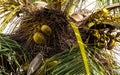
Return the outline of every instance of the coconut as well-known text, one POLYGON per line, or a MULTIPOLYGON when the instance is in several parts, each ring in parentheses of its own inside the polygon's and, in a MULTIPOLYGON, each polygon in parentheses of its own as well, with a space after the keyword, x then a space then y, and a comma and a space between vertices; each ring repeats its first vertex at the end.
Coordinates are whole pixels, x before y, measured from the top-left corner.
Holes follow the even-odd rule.
POLYGON ((52 29, 47 25, 42 25, 41 30, 44 34, 50 36, 52 33, 52 29))
POLYGON ((40 44, 44 43, 45 42, 45 38, 43 34, 38 32, 37 32, 33 35, 33 39, 35 43, 40 44))

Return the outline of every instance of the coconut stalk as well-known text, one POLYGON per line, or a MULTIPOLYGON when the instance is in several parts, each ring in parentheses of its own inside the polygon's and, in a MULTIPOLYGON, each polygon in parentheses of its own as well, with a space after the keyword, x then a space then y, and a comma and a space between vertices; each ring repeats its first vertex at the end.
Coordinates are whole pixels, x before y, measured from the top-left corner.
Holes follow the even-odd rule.
POLYGON ((68 0, 68 3, 67 4, 64 12, 69 16, 72 15, 72 14, 74 11, 77 5, 79 4, 80 0, 70 0, 72 1, 68 0))

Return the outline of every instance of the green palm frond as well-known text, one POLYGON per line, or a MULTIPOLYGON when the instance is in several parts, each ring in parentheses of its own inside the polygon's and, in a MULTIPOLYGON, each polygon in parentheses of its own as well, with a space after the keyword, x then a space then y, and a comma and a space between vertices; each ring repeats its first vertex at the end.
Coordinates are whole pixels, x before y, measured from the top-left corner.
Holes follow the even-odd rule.
MULTIPOLYGON (((42 75, 46 74, 51 75, 75 75, 79 74, 82 75, 86 75, 86 74, 83 61, 80 53, 79 52, 79 48, 77 47, 73 47, 69 50, 67 50, 58 54, 57 54, 54 56, 46 60, 43 65, 36 73, 38 75, 42 73, 42 75)), ((108 60, 109 55, 107 53, 105 56, 103 52, 98 49, 90 48, 91 47, 87 48, 89 47, 86 48, 87 52, 88 58, 89 63, 88 63, 90 67, 91 72, 89 73, 92 75, 105 75, 110 74, 117 75, 117 72, 116 72, 112 70, 116 68, 112 66, 115 66, 116 64, 111 63, 111 66, 110 63, 108 66, 107 64, 105 65, 106 62, 109 62, 108 60), (93 52, 89 50, 96 50, 95 54, 93 54, 93 52), (98 59, 99 56, 103 56, 101 57, 98 59), (100 53, 102 54, 99 54, 100 53)), ((109 58, 111 61, 112 63, 113 59, 114 60, 113 58, 109 58)))
MULTIPOLYGON (((6 71, 5 72, 7 72, 8 69, 9 71, 10 67, 12 71, 11 72, 16 70, 16 68, 20 68, 22 66, 20 65, 22 61, 22 63, 26 60, 23 59, 25 55, 24 54, 23 49, 16 41, 9 39, 8 35, 0 34, 0 62, 1 60, 0 65, 0 69, 2 69, 2 66, 6 71), (20 55, 21 52, 23 55, 20 55)), ((1 70, 1 72, 4 72, 4 71, 1 70)))

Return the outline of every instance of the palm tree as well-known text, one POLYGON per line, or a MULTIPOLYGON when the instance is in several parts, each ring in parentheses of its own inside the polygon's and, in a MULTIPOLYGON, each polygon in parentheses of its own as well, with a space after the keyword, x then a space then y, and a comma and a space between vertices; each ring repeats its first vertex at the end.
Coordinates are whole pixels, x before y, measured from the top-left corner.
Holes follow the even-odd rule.
POLYGON ((114 50, 112 50, 116 43, 120 41, 119 38, 119 32, 115 34, 112 33, 116 31, 114 30, 119 30, 119 7, 120 7, 119 3, 118 3, 113 0, 113 5, 109 5, 112 1, 108 0, 106 4, 106 0, 97 0, 99 6, 103 6, 102 9, 91 11, 86 10, 88 9, 83 9, 82 6, 87 1, 83 0, 71 0, 73 1, 67 0, 42 0, 38 1, 34 0, 27 1, 29 0, 0 0, 0 17, 1 24, 0 29, 1 33, 6 33, 4 34, 0 34, 0 55, 0 59, 2 62, 0 64, 0 73, 4 75, 4 74, 9 75, 11 72, 11 74, 20 75, 20 74, 25 75, 27 72, 27 75, 35 74, 36 75, 78 75, 76 74, 85 75, 119 75, 119 72, 116 71, 120 69, 119 68, 115 59, 111 54, 112 54, 114 50), (109 50, 110 53, 106 52, 109 50))

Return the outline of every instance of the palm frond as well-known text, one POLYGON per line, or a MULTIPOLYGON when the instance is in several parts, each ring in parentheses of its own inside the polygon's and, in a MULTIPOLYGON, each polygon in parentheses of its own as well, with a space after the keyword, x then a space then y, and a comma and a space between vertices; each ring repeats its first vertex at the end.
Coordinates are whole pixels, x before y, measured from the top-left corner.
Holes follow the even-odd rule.
MULTIPOLYGON (((43 71, 47 73, 45 74, 54 75, 62 75, 60 74, 67 75, 82 74, 84 74, 82 75, 86 74, 83 61, 80 52, 79 54, 79 49, 78 47, 75 47, 71 48, 71 49, 60 53, 46 60, 40 69, 38 70, 37 75, 43 72, 43 71), (46 67, 46 71, 45 69, 46 67)), ((116 68, 112 66, 114 65, 114 66, 117 64, 111 63, 112 65, 109 64, 108 66, 107 64, 105 65, 106 60, 108 63, 109 61, 107 60, 109 55, 108 54, 104 55, 104 54, 100 52, 103 52, 98 49, 96 49, 97 50, 94 55, 93 52, 89 51, 91 50, 95 50, 94 48, 87 47, 86 49, 87 51, 88 58, 89 63, 88 63, 90 67, 91 72, 90 74, 94 75, 98 74, 96 75, 103 75, 112 74, 116 75, 118 73, 112 70, 116 68), (98 59, 99 56, 103 56, 101 57, 98 59), (102 54, 99 54, 100 53, 102 54)), ((113 60, 115 59, 112 58, 108 58, 113 60)))
POLYGON ((16 69, 21 67, 21 65, 20 67, 21 62, 25 62, 25 59, 21 58, 25 56, 24 55, 23 49, 16 41, 9 39, 8 35, 0 34, 0 57, 1 63, 0 61, 0 66, 6 69, 7 71, 9 67, 10 69, 11 67, 11 72, 14 72, 16 69), (23 55, 20 55, 21 52, 23 55), (16 68, 15 67, 16 65, 16 68))
POLYGON ((20 2, 13 0, 4 1, 6 0, 1 0, 0 3, 1 3, 0 8, 1 9, 0 12, 0 18, 3 19, 3 20, 0 27, 0 32, 2 32, 6 27, 10 21, 14 19, 17 15, 19 15, 18 11, 19 13, 22 6, 18 3, 20 2))

